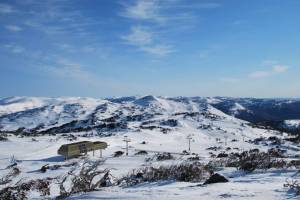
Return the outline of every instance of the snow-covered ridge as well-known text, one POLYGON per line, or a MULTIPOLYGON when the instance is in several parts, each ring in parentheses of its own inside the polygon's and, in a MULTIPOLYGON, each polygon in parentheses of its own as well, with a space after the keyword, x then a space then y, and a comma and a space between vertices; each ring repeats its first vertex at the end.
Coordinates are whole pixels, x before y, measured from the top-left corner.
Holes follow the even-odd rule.
MULTIPOLYGON (((297 110, 300 101, 284 99, 262 99, 240 98, 214 97, 165 97, 148 95, 146 96, 136 96, 101 99, 77 97, 60 97, 56 98, 38 97, 11 97, 0 100, 0 131, 17 131, 17 129, 37 132, 51 130, 53 132, 66 132, 83 130, 87 131, 96 129, 101 132, 113 129, 118 131, 126 129, 133 130, 138 130, 140 126, 144 128, 147 126, 164 128, 159 126, 169 120, 177 120, 176 124, 184 126, 190 117, 193 122, 192 126, 196 127, 205 122, 204 118, 218 118, 231 121, 242 122, 236 117, 249 121, 258 119, 262 116, 278 117, 279 110, 282 114, 283 119, 288 113, 283 109, 286 108, 294 116, 300 115, 297 110), (275 108, 276 115, 269 113, 265 116, 263 112, 268 112, 275 108)), ((293 126, 300 129, 300 126, 295 126, 294 121, 287 121, 286 127, 293 126)))
POLYGON ((287 128, 293 129, 297 129, 300 128, 300 119, 296 119, 298 120, 285 120, 284 122, 284 126, 287 128))
POLYGON ((212 117, 216 118, 232 120, 232 118, 221 111, 208 104, 206 98, 194 97, 174 97, 176 98, 161 97, 148 95, 141 97, 128 97, 105 99, 84 98, 76 97, 43 98, 33 97, 15 97, 4 99, 0 101, 0 131, 16 131, 20 129, 37 132, 50 130, 56 132, 65 132, 83 130, 91 130, 95 129, 103 131, 109 129, 121 130, 126 129, 136 130, 140 127, 145 128, 155 127, 164 130, 170 130, 166 126, 184 125, 190 116, 193 121, 193 126, 197 127, 199 124, 199 120, 203 122, 204 119, 212 117))

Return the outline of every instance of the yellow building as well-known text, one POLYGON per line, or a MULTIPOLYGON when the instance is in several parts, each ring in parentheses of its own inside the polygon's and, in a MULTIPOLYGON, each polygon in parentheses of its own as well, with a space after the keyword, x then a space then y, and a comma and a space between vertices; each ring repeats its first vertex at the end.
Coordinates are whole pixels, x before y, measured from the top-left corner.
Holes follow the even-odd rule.
POLYGON ((67 144, 62 145, 58 150, 58 154, 64 156, 66 159, 70 157, 78 156, 82 154, 86 154, 86 153, 91 151, 100 150, 100 155, 102 158, 102 149, 104 149, 108 146, 106 142, 96 141, 97 142, 86 141, 83 141, 79 142, 67 144))

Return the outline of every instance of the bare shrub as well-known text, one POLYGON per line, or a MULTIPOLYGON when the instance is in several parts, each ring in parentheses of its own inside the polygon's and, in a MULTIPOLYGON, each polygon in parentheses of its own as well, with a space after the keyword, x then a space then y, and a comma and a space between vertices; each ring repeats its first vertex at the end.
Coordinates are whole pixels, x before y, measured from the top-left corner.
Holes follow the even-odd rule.
POLYGON ((111 172, 107 169, 102 170, 98 169, 103 163, 103 162, 105 162, 100 160, 95 162, 85 161, 77 174, 74 169, 68 172, 68 174, 63 177, 59 183, 60 191, 60 195, 56 198, 61 199, 63 199, 73 194, 84 192, 87 192, 94 191, 101 187, 105 187, 111 185, 112 185, 110 173, 111 172), (70 182, 69 189, 66 188, 65 185, 66 182, 70 182))
POLYGON ((290 189, 292 191, 297 195, 300 195, 300 185, 297 180, 287 180, 285 184, 284 183, 284 187, 286 187, 290 189))
POLYGON ((129 174, 118 181, 119 184, 127 186, 131 186, 146 182, 168 181, 167 180, 173 181, 194 182, 198 182, 203 180, 210 176, 211 172, 208 167, 198 162, 193 163, 184 163, 179 165, 161 166, 157 168, 153 167, 147 167, 139 169, 134 170, 129 174))
POLYGON ((144 150, 141 150, 136 153, 134 154, 137 155, 147 155, 148 153, 148 152, 144 150))
POLYGON ((14 186, 12 186, 6 187, 1 190, 0 191, 0 199, 17 200, 22 200, 27 199, 27 195, 29 191, 34 190, 40 193, 40 196, 45 196, 50 195, 50 180, 52 179, 38 179, 36 180, 31 180, 27 182, 24 182, 20 181, 14 186))
POLYGON ((1 135, 0 136, 0 141, 7 141, 8 140, 7 136, 1 135))
POLYGON ((200 159, 201 158, 197 155, 195 155, 193 156, 188 158, 187 160, 190 161, 199 161, 200 159))
POLYGON ((153 160, 159 161, 170 160, 174 159, 174 155, 173 157, 170 153, 158 153, 154 155, 152 159, 153 160))
POLYGON ((300 168, 300 160, 291 160, 288 165, 290 166, 288 167, 294 167, 298 169, 300 168))
POLYGON ((122 151, 116 151, 115 153, 114 151, 113 157, 119 157, 123 155, 125 153, 122 151))
POLYGON ((239 153, 230 154, 229 158, 226 161, 225 167, 236 167, 237 169, 242 170, 247 172, 251 172, 257 169, 261 169, 266 170, 272 168, 285 168, 289 166, 287 161, 286 163, 286 161, 282 159, 278 159, 278 153, 274 154, 274 152, 272 151, 265 153, 267 152, 260 152, 257 150, 248 150, 250 151, 245 151, 239 154, 239 153))
POLYGON ((15 167, 13 167, 8 174, 1 178, 0 181, 0 185, 4 185, 12 181, 13 178, 20 174, 21 170, 20 172, 19 168, 15 167))

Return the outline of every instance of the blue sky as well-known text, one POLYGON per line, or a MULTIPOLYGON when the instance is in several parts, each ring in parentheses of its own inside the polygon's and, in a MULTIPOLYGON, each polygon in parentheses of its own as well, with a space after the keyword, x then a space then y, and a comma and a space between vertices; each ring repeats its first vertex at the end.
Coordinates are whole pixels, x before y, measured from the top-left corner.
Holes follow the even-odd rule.
POLYGON ((236 0, 152 0, 61 0, 41 1, 35 0, 10 1, 0 0, 0 96, 80 96, 103 97, 153 94, 167 96, 218 96, 263 97, 300 97, 300 15, 299 11, 300 1, 294 0, 251 0, 246 1, 236 0))

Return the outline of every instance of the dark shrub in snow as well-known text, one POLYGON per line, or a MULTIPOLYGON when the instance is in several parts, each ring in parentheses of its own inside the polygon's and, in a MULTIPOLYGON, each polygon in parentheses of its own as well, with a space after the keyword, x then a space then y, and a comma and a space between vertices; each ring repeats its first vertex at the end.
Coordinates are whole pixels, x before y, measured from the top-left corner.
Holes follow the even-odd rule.
POLYGON ((300 195, 300 185, 297 180, 289 180, 284 184, 285 185, 283 186, 288 188, 297 195, 300 195))
POLYGON ((123 151, 118 151, 114 152, 114 155, 112 156, 117 157, 121 156, 125 153, 123 151))
POLYGON ((27 199, 27 195, 29 191, 34 190, 40 193, 40 196, 45 196, 50 195, 50 179, 39 179, 35 180, 31 180, 27 182, 19 182, 15 185, 6 187, 1 190, 0 191, 0 199, 14 200, 20 200, 27 199))
POLYGON ((203 183, 206 184, 219 183, 223 183, 228 182, 228 179, 227 179, 223 176, 217 173, 213 174, 203 183))
POLYGON ((85 161, 78 172, 75 172, 75 168, 72 170, 68 172, 68 174, 63 177, 62 178, 59 184, 60 192, 60 196, 56 198, 58 199, 63 199, 70 196, 70 195, 78 193, 94 191, 98 189, 98 188, 105 187, 112 185, 111 177, 108 169, 98 169, 103 163, 103 161, 99 160, 94 162, 89 161, 85 161), (65 184, 66 183, 70 184, 66 189, 65 184))
POLYGON ((147 155, 149 153, 146 151, 143 150, 139 151, 136 153, 134 154, 137 155, 147 155))
POLYGON ((256 169, 261 169, 266 170, 272 168, 284 168, 289 167, 289 163, 283 159, 279 159, 277 154, 275 154, 272 152, 259 152, 257 149, 253 150, 245 151, 239 154, 239 153, 230 154, 229 158, 226 160, 226 164, 224 164, 228 167, 235 167, 239 169, 247 172, 251 172, 255 170, 256 169))
POLYGON ((217 155, 217 158, 221 158, 228 157, 228 154, 225 153, 221 153, 217 155))
POLYGON ((174 157, 169 153, 159 153, 154 156, 155 157, 157 161, 161 161, 174 159, 174 157))
POLYGON ((6 136, 2 135, 0 135, 0 141, 7 141, 8 140, 6 136))
POLYGON ((131 173, 119 180, 119 184, 126 186, 130 186, 146 182, 169 181, 197 182, 202 181, 210 176, 210 169, 206 166, 198 162, 193 163, 186 163, 178 165, 165 166, 161 166, 157 168, 153 167, 147 167, 135 170, 131 173))

